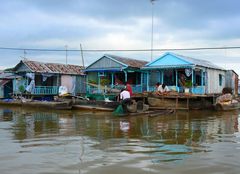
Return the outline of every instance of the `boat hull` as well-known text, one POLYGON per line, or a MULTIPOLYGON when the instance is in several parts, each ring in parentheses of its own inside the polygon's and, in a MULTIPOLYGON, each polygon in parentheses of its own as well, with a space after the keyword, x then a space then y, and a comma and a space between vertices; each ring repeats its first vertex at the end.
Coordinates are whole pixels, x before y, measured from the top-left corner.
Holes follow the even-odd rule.
POLYGON ((72 109, 72 101, 28 101, 16 100, 13 100, 9 101, 0 101, 0 105, 18 106, 25 107, 29 107, 39 109, 46 108, 60 110, 65 110, 72 109))
POLYGON ((240 103, 238 102, 236 103, 227 104, 223 104, 217 103, 215 106, 215 110, 220 111, 229 111, 236 110, 240 109, 240 103))
POLYGON ((121 102, 113 101, 100 101, 92 100, 88 100, 78 99, 80 100, 75 100, 73 106, 74 109, 81 109, 90 110, 107 111, 113 111, 117 108, 120 103, 121 102))

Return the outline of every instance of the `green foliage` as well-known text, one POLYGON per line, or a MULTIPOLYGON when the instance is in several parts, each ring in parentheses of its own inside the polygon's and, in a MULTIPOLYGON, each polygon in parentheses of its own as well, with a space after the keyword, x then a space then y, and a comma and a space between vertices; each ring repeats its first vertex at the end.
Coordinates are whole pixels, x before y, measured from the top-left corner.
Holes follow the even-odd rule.
POLYGON ((102 78, 104 79, 101 79, 100 83, 102 86, 109 85, 110 84, 110 80, 106 78, 102 78))
POLYGON ((192 81, 191 80, 187 80, 185 83, 185 87, 190 88, 192 87, 192 81))
POLYGON ((18 88, 19 92, 22 93, 26 90, 25 89, 24 85, 20 85, 18 88))
POLYGON ((97 84, 97 82, 93 80, 88 80, 88 83, 95 84, 97 84))

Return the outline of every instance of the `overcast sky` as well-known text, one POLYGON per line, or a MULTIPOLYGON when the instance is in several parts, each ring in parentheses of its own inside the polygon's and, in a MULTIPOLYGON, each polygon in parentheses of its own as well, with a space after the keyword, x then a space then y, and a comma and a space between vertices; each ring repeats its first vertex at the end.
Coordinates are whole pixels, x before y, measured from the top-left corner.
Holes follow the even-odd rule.
MULTIPOLYGON (((152 15, 152 5, 149 0, 0 0, 0 47, 27 48, 65 49, 65 45, 70 49, 78 49, 81 42, 83 49, 151 49, 152 15)), ((153 5, 154 27, 153 48, 182 48, 205 47, 240 46, 240 0, 156 0, 153 5)), ((232 69, 240 74, 240 49, 231 50, 175 51, 176 53, 196 58, 208 60, 227 69, 232 69)), ((101 57, 104 53, 151 61, 150 52, 84 52, 85 63, 89 64, 101 57)), ((49 62, 66 63, 66 52, 50 52, 26 51, 26 57, 31 60, 49 62)), ((24 51, 0 50, 0 69, 14 66, 21 60, 24 55, 24 51)), ((68 63, 81 65, 81 56, 80 52, 68 52, 68 63)), ((153 58, 155 59, 165 52, 154 52, 153 58)))

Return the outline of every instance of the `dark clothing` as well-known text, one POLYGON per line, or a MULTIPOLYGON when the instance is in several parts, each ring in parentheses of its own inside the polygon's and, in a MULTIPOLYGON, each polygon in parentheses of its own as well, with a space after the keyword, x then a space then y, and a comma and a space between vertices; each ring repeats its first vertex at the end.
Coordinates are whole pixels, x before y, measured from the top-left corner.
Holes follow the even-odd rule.
POLYGON ((131 100, 132 99, 128 98, 121 101, 121 102, 123 109, 124 113, 127 113, 128 112, 127 107, 127 105, 131 104, 131 100))

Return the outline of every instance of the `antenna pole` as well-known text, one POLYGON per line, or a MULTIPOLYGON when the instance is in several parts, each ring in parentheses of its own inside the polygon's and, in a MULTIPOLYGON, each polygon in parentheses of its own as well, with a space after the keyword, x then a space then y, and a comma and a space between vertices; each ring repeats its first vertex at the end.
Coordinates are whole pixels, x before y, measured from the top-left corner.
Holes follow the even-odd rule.
POLYGON ((80 43, 80 48, 82 61, 82 65, 85 69, 84 61, 83 52, 82 45, 80 43))
POLYGON ((152 62, 153 54, 153 33, 154 19, 153 20, 154 13, 154 7, 153 9, 154 5, 154 0, 150 0, 152 5, 152 25, 151 38, 151 60, 152 62))
POLYGON ((26 58, 26 54, 27 54, 26 50, 24 48, 24 58, 26 58))

